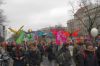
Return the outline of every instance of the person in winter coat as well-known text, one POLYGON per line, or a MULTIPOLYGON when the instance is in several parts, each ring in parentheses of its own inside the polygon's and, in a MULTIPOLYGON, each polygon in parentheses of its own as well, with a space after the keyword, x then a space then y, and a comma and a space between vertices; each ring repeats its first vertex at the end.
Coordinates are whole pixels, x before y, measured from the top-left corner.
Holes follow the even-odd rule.
POLYGON ((8 52, 2 47, 0 47, 0 62, 2 62, 2 65, 5 66, 9 66, 9 60, 10 58, 8 52))
POLYGON ((57 51, 57 45, 52 42, 51 42, 47 50, 48 54, 48 59, 51 63, 51 61, 56 59, 56 56, 55 55, 57 51))
POLYGON ((67 43, 66 42, 60 50, 59 50, 57 54, 58 54, 57 57, 57 61, 59 65, 60 66, 71 66, 71 55, 69 49, 68 50, 69 44, 67 43))
POLYGON ((25 61, 24 63, 25 57, 23 50, 22 52, 22 47, 18 46, 17 45, 16 50, 13 54, 12 57, 14 61, 13 66, 25 66, 25 61))
POLYGON ((8 52, 10 57, 12 58, 12 56, 13 52, 12 54, 14 46, 12 44, 8 44, 10 45, 7 45, 7 52, 8 52))
POLYGON ((98 47, 96 51, 97 58, 99 66, 100 66, 100 40, 98 43, 98 47))
POLYGON ((50 42, 50 43, 47 50, 48 54, 48 59, 50 64, 48 65, 52 66, 56 66, 57 65, 56 62, 56 58, 57 46, 54 42, 50 42))
POLYGON ((41 60, 41 54, 39 50, 36 45, 35 45, 31 46, 31 47, 29 51, 29 57, 28 55, 29 62, 29 66, 40 66, 41 60))
POLYGON ((78 44, 74 44, 73 54, 73 58, 76 66, 83 66, 84 65, 84 61, 83 54, 85 49, 84 48, 83 43, 76 43, 78 44))
POLYGON ((41 63, 43 61, 44 49, 42 43, 39 42, 37 45, 38 48, 41 54, 41 63))
POLYGON ((86 50, 85 51, 83 56, 84 58, 84 66, 98 66, 97 58, 94 46, 90 44, 91 45, 88 45, 86 50))

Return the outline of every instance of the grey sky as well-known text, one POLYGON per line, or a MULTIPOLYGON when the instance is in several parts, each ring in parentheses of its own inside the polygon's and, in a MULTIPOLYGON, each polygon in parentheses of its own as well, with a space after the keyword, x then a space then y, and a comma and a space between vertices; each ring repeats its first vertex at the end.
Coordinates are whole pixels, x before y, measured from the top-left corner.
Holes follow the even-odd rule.
MULTIPOLYGON (((50 26, 53 26, 57 24, 61 24, 65 26, 66 26, 67 19, 68 21, 71 16, 70 12, 71 8, 70 3, 69 5, 69 0, 5 0, 6 4, 5 3, 2 7, 4 10, 4 14, 6 15, 7 19, 8 22, 7 27, 12 27, 17 29, 21 26, 24 25, 24 27, 25 25, 24 30, 29 30, 27 29, 32 28, 32 30, 36 30, 42 28, 50 26)), ((70 0, 73 2, 74 4, 74 0, 70 0)))

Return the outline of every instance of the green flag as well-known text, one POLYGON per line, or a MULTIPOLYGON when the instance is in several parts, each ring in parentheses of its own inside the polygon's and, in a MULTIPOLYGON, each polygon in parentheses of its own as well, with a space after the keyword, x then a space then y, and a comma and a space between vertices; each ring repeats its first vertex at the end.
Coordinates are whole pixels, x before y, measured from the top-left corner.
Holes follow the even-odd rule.
POLYGON ((24 38, 25 32, 23 31, 21 31, 19 36, 16 41, 17 44, 22 44, 23 40, 24 42, 24 38))
POLYGON ((28 39, 31 39, 32 38, 32 34, 28 34, 28 39))
POLYGON ((33 41, 34 39, 33 35, 34 37, 34 35, 35 34, 31 33, 27 35, 29 41, 33 41))

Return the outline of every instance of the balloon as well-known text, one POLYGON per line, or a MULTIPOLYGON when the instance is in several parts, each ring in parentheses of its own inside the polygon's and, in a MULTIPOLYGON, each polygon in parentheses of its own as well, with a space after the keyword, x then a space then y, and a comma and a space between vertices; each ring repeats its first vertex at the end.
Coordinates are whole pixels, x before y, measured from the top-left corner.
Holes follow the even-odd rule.
POLYGON ((94 29, 91 29, 91 33, 92 37, 96 37, 98 34, 98 30, 96 28, 92 28, 94 29))

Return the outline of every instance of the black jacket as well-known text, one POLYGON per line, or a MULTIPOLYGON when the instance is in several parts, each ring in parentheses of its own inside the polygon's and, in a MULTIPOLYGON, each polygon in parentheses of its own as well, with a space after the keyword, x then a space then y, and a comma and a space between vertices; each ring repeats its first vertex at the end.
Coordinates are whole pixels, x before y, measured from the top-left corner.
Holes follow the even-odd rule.
POLYGON ((39 51, 37 50, 35 51, 29 51, 28 59, 30 60, 29 63, 31 65, 35 65, 40 64, 41 60, 41 55, 39 51))

